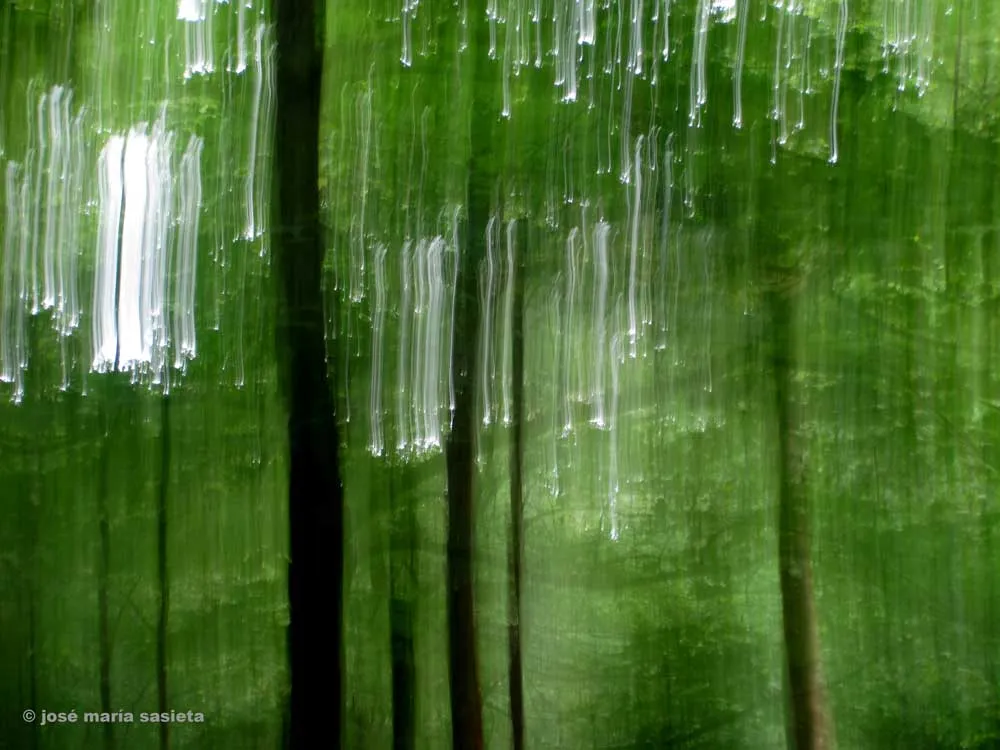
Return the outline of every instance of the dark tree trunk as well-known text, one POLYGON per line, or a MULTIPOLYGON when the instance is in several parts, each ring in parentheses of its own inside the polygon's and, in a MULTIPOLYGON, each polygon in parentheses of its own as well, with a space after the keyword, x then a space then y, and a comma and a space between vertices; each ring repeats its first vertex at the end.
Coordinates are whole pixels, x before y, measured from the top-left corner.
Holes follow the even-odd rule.
POLYGON ((512 728, 512 750, 523 750, 525 737, 524 720, 522 655, 521 646, 521 582, 523 558, 523 474, 524 452, 523 434, 524 414, 524 364, 523 303, 524 277, 521 248, 515 243, 511 272, 514 294, 512 318, 512 415, 510 445, 510 473, 511 511, 508 561, 509 569, 508 615, 509 619, 509 694, 512 728))
MULTIPOLYGON (((457 302, 453 366, 455 374, 455 406, 451 428, 446 443, 448 528, 447 551, 447 611, 449 635, 449 667, 453 744, 454 750, 480 750, 483 746, 482 710, 478 671, 473 585, 473 508, 475 477, 475 356, 479 314, 476 284, 476 268, 469 256, 479 254, 472 249, 484 240, 472 241, 473 230, 469 229, 469 243, 461 254, 457 293, 463 298, 457 302)), ((472 218, 473 209, 470 205, 470 224, 484 229, 486 225, 472 218)))
POLYGON ((311 0, 284 0, 277 4, 275 191, 277 214, 273 242, 282 309, 279 343, 283 348, 282 387, 288 407, 290 560, 288 574, 290 618, 288 644, 291 679, 287 742, 293 748, 340 747, 342 739, 342 661, 343 493, 339 468, 339 441, 333 398, 328 381, 321 279, 324 244, 319 211, 318 176, 322 51, 318 43, 323 27, 322 6, 311 0))
POLYGON ((473 585, 473 507, 475 487, 476 403, 474 388, 477 368, 476 355, 480 312, 477 288, 477 259, 482 255, 488 207, 475 205, 484 196, 472 197, 473 190, 470 185, 469 227, 466 246, 460 253, 459 264, 453 363, 455 390, 455 404, 450 431, 446 440, 448 533, 447 544, 447 612, 449 635, 449 667, 453 744, 454 750, 480 750, 483 746, 482 710, 478 671, 473 585))
POLYGON ((793 271, 776 280, 777 288, 768 291, 772 345, 772 366, 774 375, 778 436, 779 495, 778 508, 779 571, 790 710, 790 743, 793 750, 826 750, 832 746, 825 694, 821 680, 818 626, 815 608, 810 553, 810 528, 802 425, 794 383, 797 361, 794 333, 795 296, 798 282, 793 271))
MULTIPOLYGON (((158 711, 162 713, 169 711, 167 685, 167 631, 169 608, 169 589, 167 549, 168 534, 167 507, 170 473, 170 398, 165 392, 161 398, 161 452, 160 483, 157 508, 157 559, 160 600, 157 627, 157 677, 158 711)), ((161 722, 159 729, 160 749, 165 750, 169 747, 169 722, 161 722)))
POLYGON ((413 484, 411 474, 405 464, 401 469, 392 468, 391 490, 390 567, 390 634, 393 719, 393 750, 412 750, 415 746, 415 670, 413 625, 416 594, 416 570, 415 563, 416 522, 413 504, 413 484))
POLYGON ((446 443, 448 529, 447 552, 447 612, 449 635, 449 668, 453 747, 457 750, 480 750, 483 746, 482 702, 478 671, 473 581, 473 506, 475 494, 477 415, 475 388, 478 367, 477 356, 481 312, 478 291, 478 266, 485 253, 485 234, 489 218, 491 195, 495 182, 494 155, 491 147, 496 115, 488 93, 492 91, 486 72, 489 62, 486 57, 488 34, 482 7, 471 7, 469 13, 470 48, 464 53, 472 68, 470 85, 474 94, 472 103, 465 247, 459 251, 453 343, 452 373, 456 400, 446 443))

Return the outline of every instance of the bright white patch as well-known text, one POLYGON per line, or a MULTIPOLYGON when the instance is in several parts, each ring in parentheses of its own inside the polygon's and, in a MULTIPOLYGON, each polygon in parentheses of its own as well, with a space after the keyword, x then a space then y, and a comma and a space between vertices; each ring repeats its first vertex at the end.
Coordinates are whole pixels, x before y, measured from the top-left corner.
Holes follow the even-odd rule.
POLYGON ((99 205, 100 209, 92 336, 94 357, 91 367, 96 371, 125 370, 150 374, 154 383, 163 382, 168 362, 167 349, 173 343, 175 368, 183 368, 186 359, 195 357, 194 300, 197 240, 201 199, 200 168, 202 140, 192 135, 181 161, 178 183, 180 199, 174 201, 173 134, 165 130, 162 119, 150 129, 145 123, 133 127, 127 136, 113 135, 102 149, 98 164, 99 205), (172 326, 168 318, 170 276, 175 275, 172 326), (176 247, 173 241, 174 225, 178 226, 176 247))
POLYGON ((736 0, 712 0, 712 11, 716 16, 718 21, 722 23, 729 23, 736 19, 736 0))
POLYGON ((195 75, 202 75, 214 72, 214 55, 213 12, 211 0, 179 0, 177 19, 185 23, 184 34, 185 66, 184 78, 189 78, 195 75))
POLYGON ((98 161, 98 186, 100 211, 93 305, 94 309, 92 334, 93 352, 94 357, 92 366, 95 371, 106 371, 114 367, 117 347, 116 297, 119 229, 123 196, 122 157, 125 146, 125 138, 116 134, 110 138, 102 150, 98 161))

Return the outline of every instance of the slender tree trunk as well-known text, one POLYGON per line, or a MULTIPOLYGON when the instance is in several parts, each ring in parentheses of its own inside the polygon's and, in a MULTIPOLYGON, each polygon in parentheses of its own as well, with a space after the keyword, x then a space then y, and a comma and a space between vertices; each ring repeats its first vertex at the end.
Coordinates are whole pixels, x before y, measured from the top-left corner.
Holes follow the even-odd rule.
MULTIPOLYGON (((26 511, 28 530, 28 572, 26 584, 28 625, 28 705, 34 710, 38 711, 39 681, 39 662, 38 658, 40 639, 38 630, 37 603, 39 599, 39 581, 40 523, 39 514, 40 500, 39 479, 42 475, 39 456, 39 450, 37 445, 32 452, 31 461, 28 455, 24 455, 23 466, 34 466, 28 481, 30 489, 26 511)), ((39 720, 36 714, 36 720, 31 724, 30 739, 30 750, 37 750, 41 744, 39 720)))
MULTIPOLYGON (((524 333, 523 328, 524 298, 524 274, 521 248, 515 244, 510 283, 514 283, 514 294, 512 320, 512 417, 510 443, 510 474, 511 512, 508 560, 509 570, 508 614, 509 622, 509 694, 512 728, 512 750, 523 750, 525 738, 521 633, 521 587, 523 556, 523 474, 524 452, 523 432, 524 420, 524 333)), ((524 236, 523 232, 518 234, 519 238, 524 236)))
MULTIPOLYGON (((475 476, 475 402, 474 387, 476 368, 475 343, 479 317, 475 265, 468 256, 476 254, 471 237, 475 231, 470 229, 469 240, 460 260, 458 287, 462 300, 457 302, 454 357, 455 407, 450 431, 446 441, 448 529, 447 550, 447 611, 449 635, 449 661, 453 746, 457 750, 480 750, 483 746, 482 710, 478 671, 473 585, 473 507, 475 476)), ((469 216, 471 225, 486 228, 469 216)), ((482 245, 481 237, 476 245, 482 245)))
MULTIPOLYGON (((29 675, 29 706, 38 706, 38 662, 37 655, 39 639, 37 631, 36 598, 35 584, 32 580, 28 598, 28 641, 29 651, 28 655, 29 675)), ((30 738, 30 750, 36 750, 40 745, 39 728, 37 723, 33 722, 29 730, 30 738)))
MULTIPOLYGON (((108 604, 109 573, 111 553, 111 533, 108 521, 108 504, 102 491, 98 504, 98 528, 101 540, 100 564, 97 574, 97 603, 98 625, 100 636, 98 643, 100 666, 100 679, 101 711, 106 714, 115 710, 111 708, 111 625, 108 604)), ((103 727, 105 750, 113 750, 115 743, 114 725, 106 721, 103 727)))
POLYGON ((393 716, 393 750, 412 750, 415 746, 415 671, 413 626, 416 591, 415 547, 416 533, 412 491, 414 486, 410 473, 405 465, 400 469, 389 469, 392 473, 390 497, 391 507, 390 550, 390 637, 393 716))
MULTIPOLYGON (((161 398, 161 452, 160 483, 157 508, 157 557, 159 592, 160 596, 157 630, 157 677, 158 711, 164 713, 169 711, 167 685, 167 631, 169 608, 169 584, 167 562, 167 544, 168 540, 167 507, 170 474, 170 398, 165 392, 161 398)), ((169 722, 161 722, 159 729, 160 749, 165 750, 169 747, 169 722)))
MULTIPOLYGON (((115 385, 120 366, 120 336, 116 330, 115 358, 112 371, 109 375, 105 389, 105 420, 102 450, 101 488, 98 500, 98 512, 100 543, 100 560, 98 576, 98 584, 100 671, 100 689, 102 712, 109 713, 115 711, 111 707, 111 686, 110 671, 112 646, 111 642, 109 612, 110 556, 110 524, 108 502, 110 487, 111 460, 121 409, 126 408, 116 403, 115 399, 118 394, 115 385)), ((115 325, 120 326, 121 274, 124 221, 127 196, 123 194, 119 210, 115 281, 115 325)), ((103 726, 105 750, 113 750, 115 743, 114 723, 106 722, 103 726)), ((119 167, 123 175, 125 168, 125 153, 123 148, 119 167)))
MULTIPOLYGON (((103 407, 104 415, 104 428, 103 443, 101 447, 101 460, 98 501, 98 528, 100 545, 98 575, 99 663, 99 687, 101 711, 107 713, 115 711, 111 706, 111 680, 110 675, 111 657, 110 616, 109 606, 110 566, 110 529, 108 499, 110 484, 113 421, 108 412, 115 409, 115 404, 107 404, 103 407)), ((104 750, 114 750, 114 723, 106 722, 102 725, 103 735, 104 750)), ((109 386, 105 392, 113 397, 114 390, 109 386)))
POLYGON ((453 364, 455 391, 455 406, 446 445, 448 529, 447 542, 447 610, 449 637, 449 661, 453 746, 457 750, 480 750, 483 746, 482 709, 478 670, 473 585, 473 505, 475 488, 476 406, 474 387, 477 369, 476 354, 480 312, 476 284, 477 259, 482 255, 486 222, 485 210, 477 209, 474 198, 469 208, 469 228, 466 246, 460 254, 459 265, 453 364))
POLYGON ((317 45, 323 28, 322 5, 310 0, 284 0, 277 4, 276 129, 275 155, 277 223, 273 238, 282 309, 279 343, 285 350, 280 374, 288 410, 290 559, 288 574, 290 618, 288 641, 291 681, 287 742, 292 748, 341 747, 342 737, 342 663, 343 495, 339 467, 339 438, 327 371, 321 277, 324 246, 319 207, 318 167, 322 64, 322 49, 317 45))
POLYGON ((818 626, 815 608, 810 553, 810 530, 802 422, 794 386, 797 364, 794 315, 798 282, 790 272, 768 295, 773 350, 772 354, 778 427, 779 509, 778 517, 779 571, 790 710, 790 746, 795 750, 827 750, 833 746, 825 694, 821 677, 818 626))
POLYGON ((472 67, 471 86, 473 92, 465 247, 459 251, 453 343, 452 373, 456 400, 446 443, 448 530, 447 553, 447 611, 449 634, 449 668, 453 747, 457 750, 480 750, 483 746, 482 702, 478 672, 473 581, 473 507, 475 492, 477 422, 475 388, 478 367, 477 354, 481 313, 478 292, 478 266, 485 253, 485 237, 490 211, 490 199, 495 179, 492 139, 496 118, 486 73, 488 36, 483 7, 473 4, 468 13, 471 45, 465 54, 472 67))
POLYGON ((415 675, 413 629, 413 603, 404 598, 393 596, 390 605, 391 652, 392 666, 393 736, 393 750, 412 750, 415 746, 415 675))

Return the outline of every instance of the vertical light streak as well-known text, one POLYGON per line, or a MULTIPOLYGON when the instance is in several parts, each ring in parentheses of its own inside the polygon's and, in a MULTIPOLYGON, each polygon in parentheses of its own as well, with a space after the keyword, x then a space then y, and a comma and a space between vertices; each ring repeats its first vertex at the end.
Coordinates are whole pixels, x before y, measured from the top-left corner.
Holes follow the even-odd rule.
POLYGON ((179 0, 177 18, 184 23, 185 78, 190 78, 195 75, 206 75, 214 72, 214 44, 213 23, 214 9, 212 0, 179 0))
POLYGON ((29 127, 29 139, 35 142, 34 148, 30 145, 27 161, 34 166, 34 175, 31 180, 32 201, 30 205, 31 216, 29 233, 25 237, 31 244, 31 274, 32 304, 31 311, 34 316, 41 310, 41 286, 38 273, 39 269, 39 239, 41 235, 41 218, 43 202, 42 183, 48 142, 46 120, 48 95, 44 94, 40 97, 36 110, 37 121, 33 127, 29 127))
POLYGON ((516 220, 508 220, 506 234, 506 284, 504 298, 502 357, 502 379, 501 383, 503 404, 502 410, 503 416, 503 424, 507 426, 511 424, 512 352, 514 289, 515 275, 518 271, 515 267, 515 250, 516 220))
POLYGON ((122 158, 125 147, 125 137, 117 135, 111 137, 101 151, 98 162, 98 174, 99 214, 97 257, 94 288, 92 337, 93 369, 99 372, 106 372, 114 367, 118 341, 118 332, 116 314, 116 303, 118 268, 118 247, 123 196, 122 158))
MULTIPOLYGON (((254 54, 252 80, 253 92, 251 103, 247 159, 246 163, 247 171, 244 183, 245 223, 242 237, 247 240, 255 239, 263 233, 262 207, 257 199, 258 194, 256 189, 258 161, 258 149, 262 127, 262 108, 265 86, 265 65, 269 65, 269 56, 265 54, 264 41, 267 27, 262 23, 257 26, 254 43, 254 54)), ((266 118, 270 113, 264 112, 266 118)))
POLYGON ((411 417, 414 428, 414 447, 419 453, 425 449, 427 440, 426 423, 427 406, 426 399, 426 385, 423 379, 425 375, 425 361, 427 357, 428 333, 427 319, 428 305, 427 272, 427 240, 422 238, 415 243, 413 277, 415 292, 411 377, 409 382, 411 417))
POLYGON ((637 355, 638 325, 636 299, 637 275, 639 247, 640 212, 642 196, 642 186, 641 157, 643 138, 641 134, 636 140, 634 162, 634 195, 629 196, 631 204, 630 223, 630 250, 628 296, 628 318, 629 356, 634 359, 637 355))
POLYGON ((742 87, 743 70, 745 56, 748 13, 750 0, 736 0, 739 4, 738 15, 738 37, 733 79, 734 95, 734 109, 733 124, 736 129, 741 129, 743 124, 742 87))
POLYGON ((147 166, 146 161, 149 142, 144 124, 131 128, 125 144, 123 166, 123 179, 124 211, 121 234, 118 285, 118 366, 122 368, 127 365, 136 366, 145 360, 142 345, 141 281, 143 260, 143 235, 147 220, 147 166))
POLYGON ((689 121, 692 126, 700 126, 701 116, 701 110, 707 102, 707 81, 706 68, 707 42, 709 29, 711 5, 709 0, 698 0, 694 34, 694 51, 692 59, 690 105, 689 121))
POLYGON ((492 423, 493 415, 492 391, 494 378, 493 369, 493 341, 494 335, 493 328, 496 255, 495 241, 497 220, 495 216, 491 216, 487 223, 486 234, 486 242, 485 277, 481 276, 481 304, 484 312, 481 327, 480 359, 481 375, 481 386, 483 402, 483 425, 488 426, 492 423))
POLYGON ((593 322, 591 327, 594 337, 594 365, 591 390, 592 410, 591 423, 599 428, 605 428, 606 418, 604 407, 605 385, 605 354, 607 346, 606 333, 606 313, 608 293, 608 247, 611 225, 601 219, 596 225, 594 231, 595 263, 595 278, 593 308, 593 322))
POLYGON ((572 368, 574 363, 575 313, 575 302, 577 295, 577 285, 578 263, 576 247, 576 240, 579 230, 574 226, 570 231, 565 244, 566 262, 566 283, 565 302, 566 310, 563 317, 561 333, 562 349, 562 359, 561 368, 563 375, 562 393, 563 419, 562 435, 566 438, 572 431, 573 425, 571 399, 572 389, 572 368))
POLYGON ((0 381, 14 384, 12 399, 15 403, 20 403, 24 394, 23 371, 26 361, 25 352, 24 309, 26 301, 26 259, 23 255, 21 237, 24 231, 23 196, 25 192, 18 179, 20 166, 14 162, 8 162, 5 174, 5 187, 6 203, 3 248, 0 269, 3 273, 0 294, 0 376, 0 381))
POLYGON ((443 262, 445 246, 443 238, 438 236, 433 238, 427 246, 427 304, 426 321, 427 333, 425 339, 427 351, 424 362, 425 370, 423 375, 425 414, 425 448, 429 449, 441 446, 441 427, 440 423, 441 403, 441 370, 442 362, 441 339, 445 297, 444 273, 443 262))
POLYGON ((173 310, 175 343, 174 366, 181 370, 186 362, 197 355, 195 316, 195 300, 199 223, 202 198, 201 173, 201 159, 204 143, 200 137, 191 136, 181 161, 180 170, 180 208, 177 250, 177 272, 173 310))
POLYGON ((408 240, 403 243, 400 259, 400 287, 401 291, 398 358, 397 363, 396 410, 397 436, 397 450, 404 453, 410 445, 411 435, 407 394, 409 387, 410 333, 412 310, 410 258, 412 242, 408 240))
POLYGON ((839 156, 838 131, 837 126, 839 107, 841 76, 844 63, 845 43, 848 20, 848 0, 840 0, 836 38, 836 46, 834 70, 834 84, 830 123, 830 151, 829 162, 833 164, 837 163, 839 156))
POLYGON ((56 85, 42 100, 42 107, 47 107, 47 117, 39 122, 40 136, 42 129, 47 129, 48 140, 45 199, 43 204, 37 207, 40 214, 44 204, 44 238, 42 243, 43 269, 43 293, 41 303, 43 310, 56 307, 63 267, 61 262, 62 246, 59 235, 61 224, 58 220, 57 211, 64 199, 64 188, 66 184, 65 152, 67 147, 68 109, 64 108, 64 88, 56 85))
POLYGON ((375 287, 372 332, 371 359, 371 375, 369 405, 370 431, 369 451, 377 457, 384 454, 384 444, 381 383, 382 378, 384 339, 384 326, 386 306, 385 260, 388 248, 379 243, 374 249, 374 279, 375 287))
POLYGON ((154 128, 147 155, 146 173, 147 185, 147 215, 144 236, 142 279, 142 359, 150 364, 154 384, 161 382, 167 367, 168 326, 167 311, 174 200, 171 157, 175 137, 165 129, 165 110, 154 128))

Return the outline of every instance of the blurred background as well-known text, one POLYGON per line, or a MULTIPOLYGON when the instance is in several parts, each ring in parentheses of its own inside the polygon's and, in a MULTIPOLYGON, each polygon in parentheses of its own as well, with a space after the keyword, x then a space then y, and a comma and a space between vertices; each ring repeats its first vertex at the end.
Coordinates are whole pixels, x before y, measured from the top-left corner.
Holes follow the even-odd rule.
MULTIPOLYGON (((1000 495, 1000 257, 1000 7, 986 0, 340 0, 324 8, 319 192, 327 238, 322 281, 344 486, 344 747, 442 748, 452 744, 445 578, 447 525, 445 445, 455 407, 456 347, 464 347, 475 396, 474 593, 484 746, 492 748, 824 748, 973 749, 1000 748, 1000 495), (484 214, 471 330, 456 291, 472 197, 484 214), (524 720, 511 707, 510 623, 520 638, 524 720), (814 740, 795 739, 805 710, 814 740)), ((281 746, 287 693, 288 429, 281 389, 274 208, 277 37, 266 0, 0 0, 0 748, 272 748, 281 746), (135 720, 40 726, 21 711, 139 712, 200 711, 205 721, 161 728, 135 720)))

